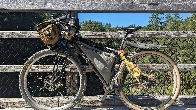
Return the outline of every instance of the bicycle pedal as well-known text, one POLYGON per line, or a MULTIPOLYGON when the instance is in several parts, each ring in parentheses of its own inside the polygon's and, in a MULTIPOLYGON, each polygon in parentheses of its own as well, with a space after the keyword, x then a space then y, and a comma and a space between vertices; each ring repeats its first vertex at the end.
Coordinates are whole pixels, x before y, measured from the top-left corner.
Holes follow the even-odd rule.
POLYGON ((141 88, 146 90, 147 88, 144 84, 140 84, 140 86, 141 88))

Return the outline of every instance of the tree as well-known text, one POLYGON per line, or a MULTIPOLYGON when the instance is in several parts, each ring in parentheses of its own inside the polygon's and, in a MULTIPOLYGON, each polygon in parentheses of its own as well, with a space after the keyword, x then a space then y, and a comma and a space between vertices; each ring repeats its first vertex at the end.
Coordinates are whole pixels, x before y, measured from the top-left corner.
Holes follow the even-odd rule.
POLYGON ((111 31, 111 24, 110 23, 106 23, 105 27, 105 31, 108 31, 106 32, 111 31))
POLYGON ((166 19, 164 23, 164 29, 162 30, 169 31, 176 31, 183 30, 182 21, 182 19, 178 13, 173 13, 175 14, 170 15, 172 14, 166 14, 166 18, 165 16, 166 19))
POLYGON ((163 17, 161 17, 159 16, 164 14, 160 13, 152 13, 151 18, 150 16, 149 24, 148 24, 146 29, 148 29, 145 31, 157 31, 162 30, 162 23, 163 17))
POLYGON ((84 31, 91 31, 100 32, 104 31, 104 27, 102 23, 101 22, 88 20, 89 21, 83 21, 81 24, 81 29, 79 30, 84 31))
POLYGON ((186 19, 186 24, 185 24, 187 27, 189 31, 195 31, 196 29, 196 14, 195 13, 193 14, 189 17, 186 19))

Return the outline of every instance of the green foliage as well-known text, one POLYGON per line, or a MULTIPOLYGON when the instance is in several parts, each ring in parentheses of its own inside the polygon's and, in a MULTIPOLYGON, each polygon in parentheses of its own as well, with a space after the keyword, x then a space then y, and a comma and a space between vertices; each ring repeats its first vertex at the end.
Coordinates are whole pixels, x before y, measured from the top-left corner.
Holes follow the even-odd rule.
POLYGON ((166 13, 168 14, 158 13, 152 13, 151 17, 149 19, 149 23, 148 25, 143 27, 141 30, 144 31, 195 31, 196 29, 196 15, 195 13, 191 15, 191 16, 184 19, 182 19, 178 13, 172 13, 174 14, 166 13))
MULTIPOLYGON (((122 28, 117 26, 115 27, 111 27, 111 24, 110 23, 106 23, 105 25, 100 22, 96 21, 89 20, 87 21, 83 21, 81 24, 80 22, 81 28, 80 30, 83 31, 87 31, 102 32, 110 32, 123 31, 119 28, 122 28)), ((136 25, 134 24, 131 25, 127 27, 136 27, 136 25)))
POLYGON ((0 21, 4 21, 2 22, 0 22, 0 30, 3 31, 30 31, 35 30, 35 26, 36 24, 41 22, 45 19, 48 19, 48 16, 44 13, 35 13, 19 12, 3 12, 1 13, 0 14, 0 21))
POLYGON ((196 14, 194 14, 196 13, 192 14, 192 16, 191 16, 184 20, 187 22, 183 24, 187 26, 187 29, 185 30, 194 31, 196 30, 196 14))
MULTIPOLYGON (((103 24, 102 23, 102 22, 95 21, 89 20, 90 21, 85 21, 81 23, 81 29, 79 30, 84 31, 91 31, 100 32, 105 31, 104 28, 103 24)), ((107 24, 107 28, 109 28, 109 24, 107 24)))
POLYGON ((151 18, 150 16, 149 24, 147 26, 146 31, 157 31, 162 30, 162 23, 163 17, 160 16, 164 14, 160 13, 152 13, 151 18))
POLYGON ((184 27, 182 27, 182 19, 178 13, 174 13, 173 15, 169 14, 166 14, 166 18, 165 16, 166 19, 164 23, 163 30, 166 31, 174 31, 183 30, 184 27))
POLYGON ((110 23, 106 23, 105 28, 105 30, 106 32, 111 31, 111 24, 110 23))

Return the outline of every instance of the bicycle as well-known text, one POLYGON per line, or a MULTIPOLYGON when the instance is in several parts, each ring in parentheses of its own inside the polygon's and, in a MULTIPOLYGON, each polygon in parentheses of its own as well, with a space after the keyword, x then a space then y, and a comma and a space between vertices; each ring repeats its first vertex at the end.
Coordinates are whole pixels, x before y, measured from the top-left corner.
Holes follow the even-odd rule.
POLYGON ((84 94, 87 85, 86 72, 90 67, 93 70, 102 82, 105 93, 102 100, 106 99, 107 94, 115 91, 120 97, 126 106, 134 110, 145 109, 158 109, 162 110, 167 108, 174 102, 178 95, 180 88, 180 77, 178 68, 173 60, 169 57, 156 50, 165 46, 151 44, 147 44, 136 42, 127 41, 127 35, 131 34, 141 28, 120 28, 125 31, 125 34, 118 50, 103 46, 95 43, 90 40, 79 37, 79 29, 78 18, 70 17, 67 15, 62 17, 55 19, 49 21, 41 24, 41 27, 48 27, 43 31, 38 31, 43 42, 49 46, 49 49, 45 49, 35 53, 26 62, 20 74, 19 81, 19 85, 21 93, 26 102, 31 105, 32 108, 39 109, 70 109, 80 102, 84 94), (141 51, 127 55, 123 49, 128 46, 133 46, 141 49, 141 51))

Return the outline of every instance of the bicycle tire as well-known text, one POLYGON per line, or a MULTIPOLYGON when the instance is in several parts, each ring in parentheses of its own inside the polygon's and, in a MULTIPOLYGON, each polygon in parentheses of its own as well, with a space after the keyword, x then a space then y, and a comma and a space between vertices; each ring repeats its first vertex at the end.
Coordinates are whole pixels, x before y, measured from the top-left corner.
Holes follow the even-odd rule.
MULTIPOLYGON (((46 63, 50 62, 50 61, 43 58, 46 58, 51 55, 56 55, 57 52, 47 49, 46 49, 38 52, 31 56, 26 62, 21 72, 20 71, 19 82, 20 91, 22 96, 25 100, 32 108, 40 110, 49 110, 70 109, 74 107, 82 98, 84 94, 84 92, 86 88, 86 77, 85 72, 82 65, 78 59, 67 53, 62 53, 60 52, 57 54, 63 58, 66 58, 66 61, 70 63, 71 62, 76 65, 73 67, 77 69, 78 70, 71 70, 71 68, 70 67, 70 71, 78 71, 75 73, 78 73, 78 77, 75 76, 74 75, 72 81, 70 78, 70 76, 65 78, 66 82, 65 81, 66 86, 68 82, 67 79, 69 79, 70 81, 71 82, 67 85, 76 85, 77 82, 74 82, 73 79, 79 79, 78 89, 75 90, 77 90, 76 93, 70 95, 74 95, 69 97, 74 98, 68 101, 64 98, 69 98, 65 96, 66 92, 67 92, 64 87, 61 88, 61 92, 60 89, 61 86, 54 86, 53 83, 49 83, 51 84, 50 86, 55 88, 57 90, 52 91, 48 91, 51 90, 47 88, 46 90, 46 86, 41 88, 40 91, 42 92, 33 92, 40 89, 33 89, 30 87, 28 87, 26 86, 33 85, 35 82, 36 79, 38 85, 35 84, 35 87, 39 87, 43 85, 47 85, 48 81, 47 83, 48 78, 47 74, 44 81, 43 80, 44 78, 45 72, 41 74, 42 73, 37 73, 36 77, 42 77, 41 81, 37 81, 36 78, 32 77, 34 72, 31 73, 32 65, 34 64, 38 64, 35 62, 44 59, 43 61, 40 61, 39 63, 44 61, 44 60, 46 60, 46 63), (42 98, 44 96, 39 95, 40 94, 43 94, 43 92, 48 93, 45 95, 49 95, 49 97, 45 97, 45 99, 42 99, 38 100, 38 98, 42 98), (39 94, 38 95, 34 95, 33 93, 37 93, 39 94), (54 94, 59 94, 61 95, 54 96, 54 94), (46 84, 42 84, 45 80, 46 84), (47 102, 42 102, 40 101, 44 100, 47 102), (28 83, 28 79, 32 81, 30 81, 28 83), (30 83, 33 81, 34 81, 32 84, 30 83), (35 91, 30 91, 33 90, 35 91), (64 102, 67 101, 66 103, 64 102), (52 95, 52 99, 51 97, 52 95), (56 100, 56 104, 55 102, 56 100)), ((65 84, 62 82, 63 83, 58 85, 60 85, 65 84)), ((49 78, 49 82, 51 81, 49 78)), ((68 87, 67 87, 68 89, 70 88, 68 87)), ((68 91, 69 93, 71 92, 69 91, 68 91)))
MULTIPOLYGON (((136 53, 129 58, 129 61, 133 62, 133 63, 142 68, 142 64, 149 64, 150 61, 154 62, 160 61, 161 62, 162 62, 161 58, 167 62, 168 62, 167 66, 170 65, 170 70, 167 71, 172 71, 172 73, 168 72, 168 74, 165 74, 167 69, 166 67, 163 73, 159 70, 155 70, 156 66, 152 67, 144 66, 143 67, 142 71, 150 72, 149 70, 152 68, 151 72, 157 75, 154 76, 157 77, 154 83, 152 82, 151 84, 147 82, 146 83, 146 87, 149 87, 146 89, 144 89, 138 86, 139 85, 134 85, 135 79, 131 76, 133 75, 129 75, 129 72, 126 72, 127 67, 126 69, 125 63, 122 64, 120 71, 121 73, 118 78, 118 84, 122 86, 119 92, 120 97, 126 106, 134 110, 151 110, 153 109, 164 110, 170 106, 175 100, 178 96, 180 89, 180 76, 178 68, 174 62, 171 58, 157 51, 143 51, 136 53), (153 61, 153 58, 157 58, 158 56, 160 58, 156 61, 156 60, 153 61), (153 55, 157 56, 157 57, 152 57, 153 55), (151 55, 148 58, 147 55, 151 55), (155 84, 156 82, 160 84, 155 84), (130 87, 126 85, 131 85, 130 87), (167 93, 164 95, 162 94, 167 93), (165 77, 162 76, 165 75, 165 77), (170 77, 170 79, 167 78, 170 77), (158 71, 159 73, 156 72, 158 71)), ((164 69, 164 67, 161 68, 164 69)))

